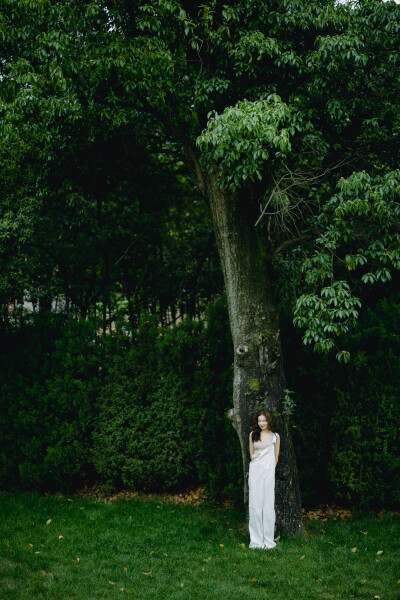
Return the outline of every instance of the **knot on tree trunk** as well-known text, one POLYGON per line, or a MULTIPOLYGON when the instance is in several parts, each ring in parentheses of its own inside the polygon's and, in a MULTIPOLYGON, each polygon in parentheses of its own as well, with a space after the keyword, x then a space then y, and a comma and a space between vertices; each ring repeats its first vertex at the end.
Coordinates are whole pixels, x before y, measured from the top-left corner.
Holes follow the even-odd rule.
POLYGON ((244 344, 237 346, 236 352, 239 356, 243 356, 247 354, 249 351, 249 349, 247 345, 242 345, 244 344))

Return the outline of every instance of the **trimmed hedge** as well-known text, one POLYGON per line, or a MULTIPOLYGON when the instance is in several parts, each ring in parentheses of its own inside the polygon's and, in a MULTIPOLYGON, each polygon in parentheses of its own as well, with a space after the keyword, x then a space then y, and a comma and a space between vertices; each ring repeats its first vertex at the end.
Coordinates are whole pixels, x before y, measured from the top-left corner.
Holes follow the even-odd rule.
MULTIPOLYGON (((100 336, 98 322, 39 315, 25 318, 18 329, 5 333, 6 345, 0 357, 1 415, 0 487, 67 491, 95 481, 108 491, 128 486, 149 491, 175 490, 206 483, 211 494, 227 494, 240 501, 242 494, 240 444, 225 414, 231 403, 232 369, 232 348, 224 300, 209 306, 205 322, 186 321, 171 328, 159 328, 154 317, 144 315, 135 331, 118 330, 110 335, 100 336)), ((333 357, 319 357, 303 348, 293 329, 283 323, 284 356, 289 388, 295 391, 296 410, 291 420, 304 505, 335 501, 361 507, 398 507, 400 499, 400 408, 398 386, 400 379, 400 302, 393 297, 364 312, 356 331, 346 340, 353 356, 348 366, 339 365, 333 357)))

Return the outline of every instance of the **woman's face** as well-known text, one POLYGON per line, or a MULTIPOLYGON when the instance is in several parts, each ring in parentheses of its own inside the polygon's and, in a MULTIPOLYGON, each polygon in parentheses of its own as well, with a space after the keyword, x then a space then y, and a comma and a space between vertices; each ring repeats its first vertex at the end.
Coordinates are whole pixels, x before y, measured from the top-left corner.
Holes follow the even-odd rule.
POLYGON ((258 425, 261 430, 263 430, 267 429, 268 425, 268 422, 265 416, 264 415, 260 415, 258 418, 258 425))

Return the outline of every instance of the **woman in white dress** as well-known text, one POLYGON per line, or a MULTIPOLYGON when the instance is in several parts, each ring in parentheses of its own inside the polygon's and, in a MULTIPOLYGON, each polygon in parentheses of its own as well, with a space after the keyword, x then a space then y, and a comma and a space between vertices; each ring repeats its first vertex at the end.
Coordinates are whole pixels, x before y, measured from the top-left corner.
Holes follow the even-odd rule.
POLYGON ((254 428, 249 439, 251 461, 249 469, 249 516, 250 548, 273 549, 276 545, 274 540, 275 518, 275 468, 279 458, 280 440, 279 434, 275 432, 272 416, 267 410, 259 410, 255 417, 254 428))

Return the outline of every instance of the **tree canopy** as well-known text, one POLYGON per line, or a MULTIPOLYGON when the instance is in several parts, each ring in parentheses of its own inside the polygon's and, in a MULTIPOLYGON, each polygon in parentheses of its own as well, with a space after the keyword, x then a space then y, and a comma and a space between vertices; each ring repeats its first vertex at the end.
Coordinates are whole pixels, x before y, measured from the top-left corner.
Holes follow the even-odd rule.
MULTIPOLYGON (((27 271, 53 296, 59 291, 85 314, 100 297, 108 296, 118 280, 121 285, 121 298, 161 280, 155 264, 144 265, 134 247, 144 221, 153 245, 167 197, 197 196, 194 187, 179 175, 186 164, 204 194, 204 172, 214 173, 218 187, 246 193, 250 212, 266 240, 270 256, 305 240, 308 255, 303 266, 308 289, 296 306, 296 324, 305 328, 304 341, 323 351, 335 345, 336 335, 346 331, 358 314, 360 303, 355 280, 369 284, 390 279, 393 268, 399 268, 398 205, 399 6, 375 1, 341 5, 331 2, 286 1, 195 4, 175 1, 139 2, 4 1, 2 10, 1 115, 2 256, 8 266, 1 285, 8 296, 28 292, 27 271), (146 285, 145 269, 153 273, 146 285), (23 259, 22 248, 31 248, 23 259)), ((188 210, 179 207, 178 218, 165 217, 175 227, 189 210, 205 212, 188 199, 188 210)), ((207 243, 211 228, 206 226, 201 244, 207 243)), ((178 289, 169 294, 178 298, 178 289)))

